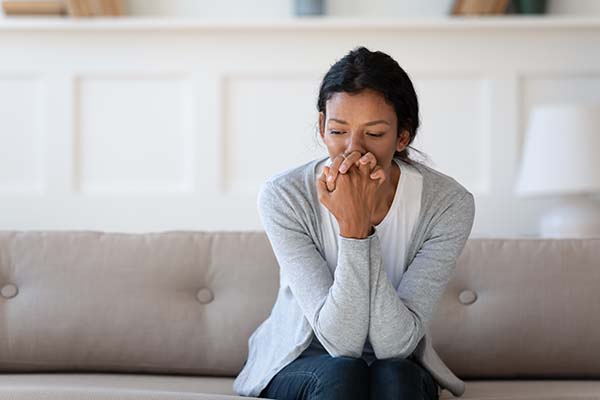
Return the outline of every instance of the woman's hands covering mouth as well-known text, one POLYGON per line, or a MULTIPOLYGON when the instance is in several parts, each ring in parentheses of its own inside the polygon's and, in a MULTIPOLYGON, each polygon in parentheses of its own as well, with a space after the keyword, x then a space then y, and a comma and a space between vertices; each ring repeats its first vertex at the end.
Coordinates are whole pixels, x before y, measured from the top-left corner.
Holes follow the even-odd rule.
POLYGON ((371 222, 377 193, 379 188, 386 178, 383 168, 377 165, 377 161, 372 153, 367 153, 363 156, 360 152, 355 151, 346 157, 340 154, 334 158, 331 166, 325 166, 317 181, 319 200, 337 219, 340 229, 340 235, 353 238, 365 238, 371 234, 372 230, 371 222))
POLYGON ((370 176, 373 179, 382 179, 382 183, 385 178, 385 174, 383 170, 384 169, 377 165, 377 161, 374 155, 369 152, 363 155, 359 151, 354 151, 344 158, 344 157, 341 153, 333 159, 331 166, 325 166, 323 170, 327 179, 327 187, 329 191, 334 191, 337 177, 340 173, 345 174, 353 164, 358 167, 361 164, 369 164, 370 176))

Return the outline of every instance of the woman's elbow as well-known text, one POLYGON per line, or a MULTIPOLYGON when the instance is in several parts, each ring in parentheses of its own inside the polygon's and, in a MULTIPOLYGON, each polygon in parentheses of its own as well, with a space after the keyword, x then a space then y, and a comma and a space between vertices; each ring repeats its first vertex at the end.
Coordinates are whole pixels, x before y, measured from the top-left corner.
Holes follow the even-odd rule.
POLYGON ((322 345, 329 354, 333 357, 345 357, 360 358, 362 355, 364 347, 364 339, 361 344, 359 340, 353 341, 348 339, 347 337, 341 337, 334 341, 331 341, 321 335, 317 335, 322 345))
POLYGON ((413 337, 409 342, 401 343, 372 343, 374 354, 377 359, 402 358, 406 358, 410 356, 414 351, 418 345, 418 341, 415 341, 413 337))
POLYGON ((404 359, 408 357, 411 353, 401 351, 381 350, 375 350, 374 348, 374 352, 376 359, 381 360, 395 358, 400 358, 404 359))
POLYGON ((333 357, 342 357, 357 358, 361 358, 362 354, 362 347, 360 350, 347 348, 348 349, 343 349, 331 351, 328 350, 329 354, 333 357))

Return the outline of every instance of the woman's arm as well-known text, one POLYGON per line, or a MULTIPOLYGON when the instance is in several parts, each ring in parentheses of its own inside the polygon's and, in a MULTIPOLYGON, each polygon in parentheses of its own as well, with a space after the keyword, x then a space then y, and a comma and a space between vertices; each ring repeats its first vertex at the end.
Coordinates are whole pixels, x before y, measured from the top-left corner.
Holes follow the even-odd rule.
POLYGON ((338 262, 333 278, 325 260, 318 251, 313 240, 307 232, 302 221, 295 212, 302 204, 295 204, 270 180, 261 186, 258 197, 258 208, 261 220, 272 247, 280 268, 280 273, 290 288, 315 334, 326 350, 334 357, 342 356, 361 357, 369 327, 369 251, 372 240, 376 237, 375 232, 363 239, 349 238, 338 236, 338 262))
POLYGON ((371 282, 369 339, 377 359, 382 359, 395 357, 404 358, 412 354, 422 337, 434 314, 439 301, 453 273, 457 259, 462 251, 471 230, 474 218, 475 209, 473 196, 469 191, 457 197, 439 217, 432 230, 432 234, 423 244, 401 279, 397 292, 389 280, 382 264, 379 238, 371 241, 371 282))

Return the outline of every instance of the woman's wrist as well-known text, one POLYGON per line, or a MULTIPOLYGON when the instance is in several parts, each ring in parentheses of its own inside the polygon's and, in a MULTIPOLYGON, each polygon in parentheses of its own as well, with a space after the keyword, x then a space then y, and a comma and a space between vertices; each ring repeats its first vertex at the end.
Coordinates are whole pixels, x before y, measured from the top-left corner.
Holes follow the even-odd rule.
POLYGON ((347 226, 340 225, 340 235, 347 238, 362 239, 366 238, 373 234, 374 230, 372 224, 367 227, 360 227, 362 228, 347 226))

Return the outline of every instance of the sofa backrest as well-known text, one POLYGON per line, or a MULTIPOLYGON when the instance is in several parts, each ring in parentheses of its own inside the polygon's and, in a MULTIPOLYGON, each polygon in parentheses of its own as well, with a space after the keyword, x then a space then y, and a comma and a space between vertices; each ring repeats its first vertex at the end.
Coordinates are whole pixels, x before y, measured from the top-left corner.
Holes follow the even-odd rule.
POLYGON ((431 327, 434 346, 440 356, 456 374, 464 378, 540 378, 600 377, 600 239, 553 239, 524 237, 507 239, 495 238, 470 238, 458 260, 456 270, 441 300, 431 327))
POLYGON ((103 371, 235 376, 242 367, 247 355, 247 341, 254 328, 268 317, 279 287, 277 262, 264 232, 199 232, 177 231, 141 234, 82 231, 0 231, 0 371, 103 371))
MULTIPOLYGON (((278 265, 265 233, 261 231, 219 232, 174 231, 142 234, 87 231, 0 231, 0 372, 63 371, 107 371, 229 376, 236 376, 246 359, 248 337, 269 314, 279 288, 278 265)), ((600 239, 490 239, 469 239, 430 326, 434 346, 444 361, 460 378, 521 377, 563 377, 600 376, 600 296, 600 239)))

